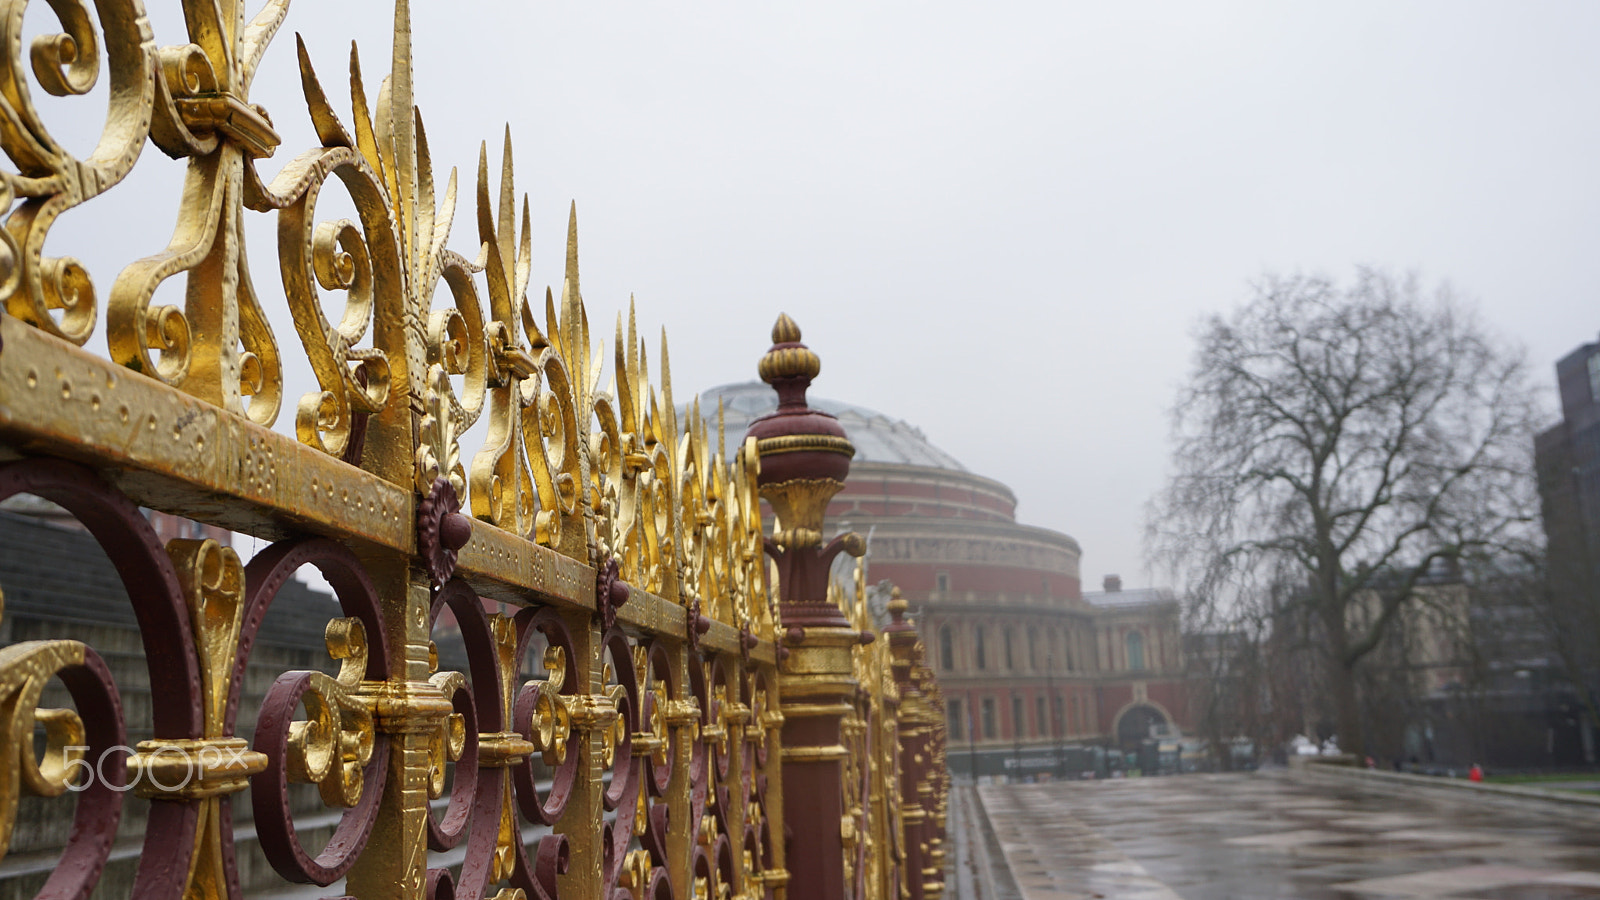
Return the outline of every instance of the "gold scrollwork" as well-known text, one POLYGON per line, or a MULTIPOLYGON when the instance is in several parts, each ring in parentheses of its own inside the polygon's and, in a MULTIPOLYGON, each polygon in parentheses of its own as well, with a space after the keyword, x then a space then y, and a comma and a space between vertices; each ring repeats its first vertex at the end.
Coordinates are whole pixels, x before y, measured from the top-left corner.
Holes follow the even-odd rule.
POLYGON ((632 752, 637 756, 649 758, 654 765, 665 765, 668 759, 669 741, 668 721, 665 713, 669 702, 666 683, 658 679, 653 681, 646 690, 655 713, 650 718, 650 730, 642 732, 634 732, 631 737, 632 752))
POLYGON ((561 693, 567 677, 567 664, 565 652, 560 646, 552 644, 547 647, 543 657, 543 665, 546 671, 546 680, 538 692, 533 718, 532 741, 543 762, 548 766, 558 766, 565 762, 574 725, 570 695, 561 693))
POLYGON ((646 900, 651 874, 653 869, 649 853, 643 850, 635 850, 629 852, 625 858, 619 878, 619 885, 625 889, 633 900, 646 900))
MULTIPOLYGON (((428 765, 428 795, 430 799, 437 799, 444 795, 447 764, 459 760, 466 749, 466 733, 464 716, 457 713, 450 713, 440 719, 434 731, 430 734, 427 747, 428 765)), ((466 683, 465 676, 458 672, 443 672, 432 675, 429 680, 442 696, 448 698, 453 697, 466 683)))
POLYGON ((326 806, 351 808, 359 801, 364 787, 363 769, 371 758, 375 742, 375 723, 370 701, 361 695, 361 677, 366 668, 368 651, 365 630, 359 618, 333 618, 326 628, 326 643, 331 657, 342 662, 336 679, 317 672, 308 673, 309 683, 301 699, 309 718, 290 724, 287 754, 289 778, 294 782, 316 784, 326 806))
MULTIPOLYGON (((57 0, 50 4, 62 31, 37 35, 28 46, 32 73, 45 93, 62 97, 87 94, 97 82, 102 65, 110 71, 110 102, 97 146, 87 159, 78 159, 62 147, 49 130, 31 96, 20 59, 10 58, 0 68, 0 144, 17 168, 0 174, 0 209, 10 210, 16 198, 24 198, 0 229, 0 295, 7 313, 79 346, 91 336, 97 317, 94 287, 86 269, 72 257, 46 257, 42 251, 52 224, 64 213, 111 189, 133 168, 149 130, 155 103, 155 84, 150 74, 155 50, 142 6, 135 0, 96 3, 93 17, 83 0, 57 0), (96 23, 104 31, 104 42, 95 34, 96 23)), ((27 3, 13 0, 0 9, 0 47, 21 48, 27 3)))
POLYGON ((89 763, 82 758, 85 742, 84 723, 76 711, 68 709, 40 709, 38 704, 45 685, 58 671, 84 663, 86 646, 76 641, 38 641, 15 644, 0 649, 0 725, 4 725, 4 740, 0 742, 0 856, 8 849, 15 825, 18 801, 21 793, 44 797, 58 797, 76 786, 89 763), (42 725, 46 740, 42 756, 34 756, 34 733, 42 725))

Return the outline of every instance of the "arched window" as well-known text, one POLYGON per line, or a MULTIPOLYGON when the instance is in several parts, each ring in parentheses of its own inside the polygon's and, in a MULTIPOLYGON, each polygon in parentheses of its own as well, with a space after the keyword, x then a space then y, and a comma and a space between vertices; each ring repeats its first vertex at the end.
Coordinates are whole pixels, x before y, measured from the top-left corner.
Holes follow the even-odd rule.
POLYGON ((951 671, 954 667, 953 635, 950 627, 946 625, 941 627, 939 636, 940 644, 940 659, 942 671, 951 671))
POLYGON ((1127 662, 1129 670, 1141 670, 1145 669, 1144 642, 1141 632, 1129 632, 1126 638, 1127 662))
POLYGON ((1032 630, 1028 630, 1028 646, 1029 666, 1030 670, 1038 670, 1037 653, 1037 633, 1032 630))
POLYGON ((1004 629, 1004 645, 1005 665, 1008 670, 1015 668, 1013 652, 1013 634, 1010 628, 1004 629))
POLYGON ((977 668, 981 670, 986 669, 987 665, 986 655, 984 626, 978 625, 975 630, 975 642, 976 664, 977 668))

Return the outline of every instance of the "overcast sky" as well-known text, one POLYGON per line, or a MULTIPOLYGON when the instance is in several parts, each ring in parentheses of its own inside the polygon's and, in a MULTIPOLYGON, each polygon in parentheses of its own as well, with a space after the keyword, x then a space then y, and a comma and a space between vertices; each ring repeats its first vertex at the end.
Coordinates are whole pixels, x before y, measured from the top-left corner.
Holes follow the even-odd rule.
MULTIPOLYGON (((1015 488, 1021 521, 1069 532, 1082 544, 1085 587, 1116 571, 1131 588, 1163 578, 1143 565, 1142 510, 1166 474, 1167 409, 1190 364, 1196 318, 1237 305, 1264 271, 1348 274, 1358 262, 1418 271, 1475 299, 1486 322, 1522 344, 1546 384, 1555 359, 1600 330, 1600 5, 1589 3, 1064 4, 838 3, 563 4, 420 0, 414 12, 416 86, 441 182, 453 164, 470 187, 482 139, 496 160, 505 121, 516 140, 519 189, 531 195, 535 286, 559 288, 568 201, 578 201, 585 300, 602 331, 635 294, 643 327, 669 329, 676 395, 753 377, 774 317, 787 310, 824 361, 816 392, 907 419, 971 469, 1015 488)), ((349 40, 359 39, 371 95, 388 67, 389 4, 297 0, 250 98, 267 108, 286 143, 261 169, 269 175, 314 141, 295 74, 294 31, 303 33, 323 81, 343 109, 349 40)), ((119 267, 166 244, 181 168, 150 147, 127 185, 58 225, 49 249, 83 255, 103 300, 119 267)), ((253 268, 288 356, 300 355, 281 300, 270 217, 250 213, 253 268)), ((81 100, 58 105, 69 146, 86 152, 94 134, 81 100)), ((148 0, 160 45, 184 40, 174 1, 148 0)), ((277 428, 292 432, 294 403, 310 382, 295 371, 277 428)), ((455 249, 476 255, 470 205, 458 211, 455 249)))

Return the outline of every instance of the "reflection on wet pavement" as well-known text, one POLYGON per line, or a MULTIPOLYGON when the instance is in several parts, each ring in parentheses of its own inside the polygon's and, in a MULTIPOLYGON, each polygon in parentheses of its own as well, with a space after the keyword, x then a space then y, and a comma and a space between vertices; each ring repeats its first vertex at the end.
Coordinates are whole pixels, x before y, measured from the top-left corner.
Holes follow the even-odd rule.
POLYGON ((1148 900, 1233 900, 1431 898, 1455 900, 1600 900, 1600 829, 1593 813, 1536 801, 1500 801, 1403 788, 1385 788, 1277 773, 982 786, 978 792, 1023 900, 1148 900))

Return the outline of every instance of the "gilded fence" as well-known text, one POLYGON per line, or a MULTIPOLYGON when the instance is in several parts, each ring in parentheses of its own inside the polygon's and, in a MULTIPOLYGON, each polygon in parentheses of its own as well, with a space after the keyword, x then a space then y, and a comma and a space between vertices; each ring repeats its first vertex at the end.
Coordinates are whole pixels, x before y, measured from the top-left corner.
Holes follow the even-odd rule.
POLYGON ((152 703, 147 739, 130 748, 116 680, 97 650, 73 639, 20 641, 0 649, 0 846, 11 846, 22 796, 75 803, 71 833, 39 897, 85 898, 101 879, 128 793, 150 800, 132 894, 141 898, 240 896, 234 802, 247 796, 259 847, 280 879, 359 898, 937 897, 942 889, 945 779, 941 700, 900 600, 879 637, 862 607, 828 595, 829 563, 862 547, 852 534, 823 543, 825 505, 844 480, 853 450, 835 421, 806 407, 805 391, 820 365, 785 316, 760 367, 782 401, 726 458, 698 408, 674 405, 664 337, 654 381, 631 315, 606 350, 582 303, 574 212, 561 285, 533 299, 528 201, 517 204, 509 136, 498 172, 482 153, 471 200, 479 245, 462 254, 447 248, 457 202, 456 179, 436 180, 421 116, 413 104, 409 4, 397 0, 390 76, 374 86, 351 51, 348 106, 334 98, 302 44, 297 51, 306 107, 320 143, 265 176, 280 143, 270 115, 250 101, 251 80, 288 14, 288 0, 267 0, 252 16, 238 0, 182 0, 187 35, 164 45, 135 0, 49 0, 55 28, 24 43, 25 0, 0 1, 0 142, 11 163, 0 179, 7 217, 0 241, 0 499, 25 492, 59 504, 93 535, 120 572, 138 623, 152 703), (52 225, 123 181, 148 143, 188 165, 170 245, 97 286, 78 260, 45 252, 52 225), (281 673, 255 709, 241 709, 241 684, 261 623, 286 581, 309 564, 333 587, 341 612, 325 628, 329 670, 281 673), (31 92, 80 97, 105 78, 110 96, 99 145, 80 159, 56 141, 31 92), (158 540, 140 507, 171 512, 272 542, 248 560, 212 540, 158 540), (248 214, 275 218, 281 293, 252 277, 243 242, 248 214), (296 784, 338 815, 326 846, 307 848, 291 806, 296 784), (288 337, 271 326, 286 311, 317 390, 285 398, 288 337), (441 671, 435 637, 459 633, 466 671, 441 671), (326 189, 346 196, 357 218, 319 221, 316 202, 326 189), (51 684, 74 708, 40 708, 51 684), (156 299, 167 281, 182 284, 182 303, 156 299), (462 436, 482 422, 482 446, 463 448, 462 436), (777 514, 773 533, 764 534, 761 499, 777 514), (254 717, 253 739, 239 737, 241 715, 254 717))

